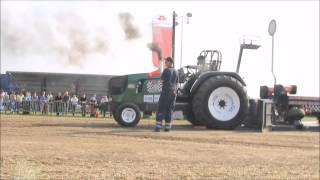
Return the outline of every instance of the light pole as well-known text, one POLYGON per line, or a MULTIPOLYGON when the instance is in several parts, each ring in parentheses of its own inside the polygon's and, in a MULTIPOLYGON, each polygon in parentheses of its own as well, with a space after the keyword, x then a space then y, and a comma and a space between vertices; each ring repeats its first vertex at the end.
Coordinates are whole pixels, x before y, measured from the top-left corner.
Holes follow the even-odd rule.
POLYGON ((274 87, 276 84, 276 78, 275 74, 273 70, 274 64, 274 35, 276 31, 276 22, 274 19, 270 21, 268 29, 269 35, 272 36, 272 60, 271 69, 274 79, 274 87))
MULTIPOLYGON (((181 32, 180 36, 181 40, 180 38, 180 68, 182 67, 183 51, 183 28, 184 20, 186 19, 184 19, 186 16, 187 20, 187 24, 189 24, 189 18, 193 17, 191 16, 193 15, 189 12, 184 16, 178 16, 176 13, 176 18, 179 19, 177 18, 181 18, 181 30, 180 34, 181 32)), ((176 22, 175 26, 176 26, 179 24, 176 22)))

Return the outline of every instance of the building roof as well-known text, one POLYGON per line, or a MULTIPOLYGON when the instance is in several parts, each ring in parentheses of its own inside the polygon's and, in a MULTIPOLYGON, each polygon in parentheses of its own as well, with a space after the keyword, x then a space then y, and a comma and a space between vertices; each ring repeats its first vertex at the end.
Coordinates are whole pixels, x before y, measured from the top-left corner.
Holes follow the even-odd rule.
POLYGON ((66 76, 87 76, 85 77, 94 76, 104 76, 111 77, 115 75, 111 75, 95 74, 82 74, 66 73, 59 73, 43 72, 32 72, 16 71, 8 71, 5 73, 10 74, 20 74, 37 75, 49 75, 66 76))

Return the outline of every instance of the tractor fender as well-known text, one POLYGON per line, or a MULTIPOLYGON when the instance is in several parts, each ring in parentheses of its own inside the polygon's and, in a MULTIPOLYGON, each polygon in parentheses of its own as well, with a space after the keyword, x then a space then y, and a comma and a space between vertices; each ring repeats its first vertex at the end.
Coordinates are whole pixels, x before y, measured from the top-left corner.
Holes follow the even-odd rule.
POLYGON ((233 72, 206 72, 202 73, 192 86, 191 90, 190 91, 190 95, 193 96, 202 83, 208 79, 209 78, 214 76, 223 75, 230 76, 238 80, 243 86, 247 86, 246 85, 242 78, 237 73, 233 72))

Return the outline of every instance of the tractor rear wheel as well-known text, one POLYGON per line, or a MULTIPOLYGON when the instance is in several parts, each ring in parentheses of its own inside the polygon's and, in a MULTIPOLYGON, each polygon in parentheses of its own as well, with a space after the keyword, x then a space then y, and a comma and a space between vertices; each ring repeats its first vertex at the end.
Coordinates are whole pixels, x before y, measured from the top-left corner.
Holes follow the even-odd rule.
POLYGON ((240 125, 242 121, 246 118, 248 111, 248 98, 245 90, 243 86, 239 81, 232 77, 223 75, 211 77, 204 81, 197 91, 193 99, 193 111, 195 116, 198 120, 203 121, 207 128, 212 129, 233 129, 240 125))
POLYGON ((195 118, 194 113, 193 112, 189 112, 185 115, 187 120, 188 121, 194 126, 202 126, 205 124, 203 122, 195 118))

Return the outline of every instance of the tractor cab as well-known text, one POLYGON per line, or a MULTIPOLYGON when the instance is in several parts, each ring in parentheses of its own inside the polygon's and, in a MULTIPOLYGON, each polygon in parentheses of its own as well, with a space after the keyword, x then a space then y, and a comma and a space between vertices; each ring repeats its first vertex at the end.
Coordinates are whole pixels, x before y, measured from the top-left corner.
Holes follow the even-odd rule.
MULTIPOLYGON (((222 54, 220 51, 216 50, 202 50, 197 58, 197 65, 188 65, 178 69, 179 81, 179 83, 183 83, 187 82, 191 79, 194 79, 202 73, 204 72, 211 71, 220 71, 220 67, 222 62, 222 54)), ((186 86, 186 84, 183 85, 186 86)))
POLYGON ((220 51, 216 50, 202 50, 200 54, 197 59, 197 65, 200 72, 211 71, 219 71, 220 69, 221 64, 222 60, 222 54, 220 51))

